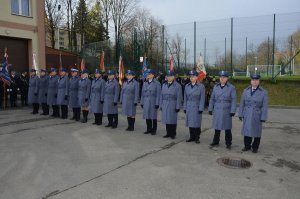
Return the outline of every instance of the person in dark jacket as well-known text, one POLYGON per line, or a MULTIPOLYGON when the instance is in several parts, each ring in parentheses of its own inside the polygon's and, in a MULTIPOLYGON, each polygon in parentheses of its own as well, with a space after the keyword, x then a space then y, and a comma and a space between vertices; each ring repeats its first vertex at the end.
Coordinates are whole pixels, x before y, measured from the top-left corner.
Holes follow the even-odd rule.
POLYGON ((28 104, 27 105, 28 97, 28 88, 29 80, 27 76, 27 72, 22 72, 22 73, 19 79, 20 81, 19 89, 20 89, 21 98, 21 102, 22 106, 27 106, 28 104))
POLYGON ((127 79, 124 83, 121 92, 120 101, 122 105, 122 114, 126 116, 127 116, 127 120, 128 124, 127 131, 134 131, 135 118, 136 112, 136 108, 139 98, 139 83, 134 79, 135 75, 135 72, 131 70, 127 70, 129 71, 126 71, 126 79, 127 79))
POLYGON ((189 83, 185 86, 184 95, 184 112, 186 115, 186 126, 189 127, 190 138, 186 141, 189 142, 193 142, 193 141, 198 144, 201 142, 199 140, 200 136, 201 130, 202 114, 203 110, 204 112, 205 96, 205 89, 203 84, 199 82, 197 82, 198 74, 195 70, 193 70, 189 72, 191 82, 189 83))
POLYGON ((168 138, 175 139, 176 135, 177 121, 177 117, 178 113, 180 110, 182 102, 182 89, 180 84, 175 80, 175 76, 176 74, 172 71, 168 71, 166 75, 167 77, 167 81, 163 84, 161 93, 160 102, 160 108, 162 112, 161 114, 162 116, 162 123, 166 125, 166 130, 167 132, 164 138, 168 138))
POLYGON ((78 70, 74 68, 72 68, 71 71, 71 76, 69 80, 69 107, 72 108, 73 113, 73 117, 69 120, 73 120, 80 121, 80 113, 81 109, 78 100, 78 94, 79 82, 80 78, 78 75, 78 70))
POLYGON ((108 122, 108 124, 104 127, 108 127, 117 128, 118 122, 118 108, 117 103, 118 105, 119 95, 120 89, 118 81, 115 78, 115 72, 112 70, 108 70, 107 72, 108 78, 108 80, 105 85, 104 96, 104 105, 103 110, 104 114, 107 114, 108 122))
POLYGON ((89 73, 87 69, 85 69, 82 71, 81 78, 79 81, 78 96, 78 100, 79 104, 81 107, 83 118, 81 121, 83 123, 87 123, 89 110, 89 103, 91 87, 91 82, 89 78, 88 77, 89 73))
POLYGON ((47 95, 47 104, 50 106, 52 106, 53 112, 54 113, 50 116, 53 117, 60 117, 60 114, 59 107, 57 104, 57 98, 58 84, 58 80, 59 78, 57 74, 57 69, 55 68, 51 68, 50 71, 48 86, 47 95))
POLYGON ((147 69, 147 79, 144 83, 142 88, 141 101, 141 106, 143 109, 143 117, 146 121, 147 130, 143 133, 146 134, 150 134, 155 135, 157 130, 157 110, 159 109, 161 90, 161 85, 159 81, 154 78, 155 72, 155 71, 151 69, 147 69))
POLYGON ((252 149, 252 153, 257 153, 260 143, 262 132, 262 124, 267 120, 268 106, 268 92, 260 86, 260 74, 252 74, 251 77, 251 85, 244 90, 241 97, 239 113, 239 118, 243 123, 241 132, 244 137, 244 147, 241 151, 247 151, 252 149))
POLYGON ((33 108, 33 110, 32 114, 38 114, 39 108, 38 96, 38 92, 39 84, 38 86, 39 80, 39 79, 37 75, 36 76, 36 71, 35 69, 31 69, 30 77, 29 82, 28 100, 28 103, 32 104, 33 108))
POLYGON ((101 70, 97 69, 95 71, 95 77, 93 81, 92 81, 90 97, 90 107, 91 113, 94 113, 95 120, 93 124, 98 125, 102 125, 103 112, 104 94, 105 82, 102 78, 101 70))
POLYGON ((209 145, 213 147, 215 146, 219 146, 220 134, 221 130, 225 130, 225 140, 227 149, 231 149, 232 141, 232 131, 231 133, 232 125, 232 118, 235 114, 236 110, 236 90, 234 86, 228 82, 229 73, 225 71, 220 71, 219 75, 220 77, 220 83, 216 84, 213 89, 211 96, 208 110, 210 115, 213 115, 213 127, 215 131, 213 142, 209 145))
POLYGON ((39 102, 41 105, 43 113, 40 115, 49 115, 49 107, 47 103, 47 95, 49 79, 49 75, 48 77, 46 74, 47 71, 45 69, 41 69, 41 72, 39 80, 39 89, 38 96, 39 102))
POLYGON ((57 99, 57 104, 60 106, 61 112, 62 113, 61 116, 62 119, 67 119, 68 115, 68 106, 69 88, 69 80, 67 74, 67 70, 66 68, 62 68, 60 71, 60 76, 58 80, 58 84, 57 99))
POLYGON ((18 81, 18 77, 16 76, 16 72, 13 70, 12 69, 10 76, 10 80, 11 80, 9 88, 10 93, 9 97, 10 95, 10 106, 13 107, 17 107, 17 101, 18 87, 17 85, 18 81))

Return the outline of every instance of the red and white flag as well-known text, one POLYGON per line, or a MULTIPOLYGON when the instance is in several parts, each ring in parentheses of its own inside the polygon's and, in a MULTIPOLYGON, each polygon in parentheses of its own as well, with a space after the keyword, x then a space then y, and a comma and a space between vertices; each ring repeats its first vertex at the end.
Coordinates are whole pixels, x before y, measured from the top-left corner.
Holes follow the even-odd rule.
POLYGON ((85 61, 82 57, 80 68, 80 69, 82 72, 85 68, 85 61))
POLYGON ((122 57, 120 54, 119 63, 119 84, 122 85, 122 81, 124 78, 124 69, 122 57))
POLYGON ((173 71, 173 58, 171 54, 170 57, 170 66, 169 70, 172 71, 173 71))
POLYGON ((104 51, 102 51, 100 58, 100 63, 99 67, 102 72, 106 71, 105 70, 104 59, 104 51))

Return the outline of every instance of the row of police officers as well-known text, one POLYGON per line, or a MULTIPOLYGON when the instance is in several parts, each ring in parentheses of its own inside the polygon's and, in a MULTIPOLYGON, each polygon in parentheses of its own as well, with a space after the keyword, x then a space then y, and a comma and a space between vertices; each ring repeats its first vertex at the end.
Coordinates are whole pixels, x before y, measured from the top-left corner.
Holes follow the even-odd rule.
MULTIPOLYGON (((58 76, 56 68, 51 68, 50 74, 46 76, 46 70, 41 70, 40 78, 36 74, 36 70, 32 69, 29 84, 28 100, 33 106, 33 114, 37 114, 41 104, 43 112, 42 115, 49 115, 49 107, 52 107, 53 112, 52 116, 64 119, 68 118, 68 108, 72 108, 73 114, 72 120, 80 121, 82 111, 82 118, 81 122, 86 123, 88 117, 89 111, 94 114, 95 120, 93 124, 98 125, 102 125, 103 114, 107 115, 108 123, 105 127, 117 128, 118 124, 118 102, 121 103, 122 114, 126 116, 128 125, 125 131, 134 131, 136 112, 136 108, 139 102, 143 112, 143 117, 146 121, 146 130, 143 134, 148 134, 155 135, 157 130, 157 120, 158 110, 161 110, 161 122, 166 126, 166 134, 163 138, 168 138, 175 139, 176 135, 178 113, 182 107, 186 115, 185 119, 186 125, 189 129, 190 138, 186 142, 194 142, 198 144, 201 132, 202 116, 205 105, 205 88, 203 84, 197 81, 198 73, 193 70, 188 73, 190 77, 190 81, 182 92, 181 85, 175 80, 176 74, 172 71, 168 71, 166 75, 166 80, 162 85, 155 77, 155 72, 151 69, 147 69, 147 77, 142 87, 141 96, 139 100, 139 83, 135 79, 135 72, 131 70, 126 71, 126 79, 120 91, 120 86, 116 78, 116 73, 112 70, 107 70, 107 82, 102 78, 102 74, 97 68, 94 73, 94 78, 91 82, 88 76, 90 74, 86 69, 82 71, 80 77, 78 69, 71 69, 71 77, 67 77, 67 70, 62 68, 58 76)), ((258 150, 262 131, 262 123, 267 120, 268 100, 268 92, 260 86, 260 74, 252 74, 250 85, 243 91, 241 99, 238 117, 243 123, 241 132, 244 137, 244 146, 243 151, 252 150, 255 154, 258 150)), ((229 77, 229 73, 225 71, 219 72, 220 82, 214 86, 209 103, 208 111, 213 117, 212 125, 215 131, 211 147, 219 146, 221 131, 225 130, 225 138, 226 148, 230 150, 232 143, 232 119, 236 112, 236 90, 234 86, 228 82, 229 77)))

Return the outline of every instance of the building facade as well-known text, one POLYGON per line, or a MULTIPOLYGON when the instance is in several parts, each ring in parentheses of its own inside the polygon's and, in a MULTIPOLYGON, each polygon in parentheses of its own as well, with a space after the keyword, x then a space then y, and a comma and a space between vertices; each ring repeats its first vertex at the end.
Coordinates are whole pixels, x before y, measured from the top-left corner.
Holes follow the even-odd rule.
POLYGON ((43 0, 2 0, 0 8, 0 63, 3 63, 4 50, 6 47, 8 53, 10 68, 20 72, 23 71, 28 71, 33 65, 33 54, 35 54, 35 59, 38 69, 44 68, 46 67, 45 58, 45 27, 44 23, 45 19, 45 9, 43 0))

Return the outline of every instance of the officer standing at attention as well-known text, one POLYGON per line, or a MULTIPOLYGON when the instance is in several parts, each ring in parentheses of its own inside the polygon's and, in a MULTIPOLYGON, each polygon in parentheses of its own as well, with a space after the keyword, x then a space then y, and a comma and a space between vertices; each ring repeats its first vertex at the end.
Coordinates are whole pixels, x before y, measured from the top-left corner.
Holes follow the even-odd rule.
POLYGON ((28 95, 28 83, 29 81, 27 76, 27 72, 22 72, 21 76, 20 77, 20 84, 19 89, 20 87, 21 98, 22 106, 26 106, 28 105, 27 103, 28 97, 27 99, 28 95))
POLYGON ((99 69, 95 69, 95 78, 92 82, 91 88, 90 101, 91 112, 94 113, 95 120, 93 124, 98 125, 102 125, 103 112, 104 94, 105 82, 102 78, 102 77, 101 73, 99 69))
POLYGON ((220 71, 219 75, 220 77, 220 82, 214 86, 213 91, 211 96, 208 110, 210 115, 213 115, 213 127, 215 130, 213 141, 209 146, 219 146, 220 134, 221 130, 225 130, 225 140, 227 149, 231 149, 232 141, 232 135, 231 131, 232 127, 232 118, 235 114, 236 110, 236 90, 234 86, 228 82, 229 73, 225 71, 220 71))
POLYGON ((244 147, 241 151, 247 151, 252 149, 252 153, 257 153, 260 143, 262 131, 262 124, 267 120, 268 104, 268 92, 260 86, 260 74, 252 74, 251 77, 251 85, 244 90, 241 97, 239 113, 239 118, 243 123, 241 132, 244 137, 244 147), (252 141, 254 137, 254 141, 252 141))
POLYGON ((170 137, 171 139, 175 139, 176 135, 177 121, 177 116, 179 111, 180 111, 182 99, 182 89, 180 84, 175 80, 175 76, 176 74, 172 71, 168 70, 166 75, 167 79, 167 81, 163 84, 161 93, 160 102, 160 108, 162 112, 162 121, 166 126, 166 130, 167 132, 164 138, 166 138, 170 137))
POLYGON ((186 115, 186 126, 189 127, 190 138, 185 142, 193 142, 193 141, 198 144, 200 143, 199 140, 201 132, 202 113, 204 109, 205 101, 205 88, 203 84, 201 83, 197 83, 198 74, 195 70, 191 70, 188 74, 190 77, 191 82, 189 83, 185 86, 184 95, 184 112, 186 115))
POLYGON ((69 84, 69 80, 67 74, 67 70, 66 68, 62 68, 60 71, 60 76, 58 80, 58 85, 57 100, 57 104, 60 106, 61 112, 62 113, 61 116, 62 119, 67 119, 68 117, 68 100, 69 84))
POLYGON ((157 111, 159 107, 161 91, 161 85, 159 81, 154 78, 155 72, 151 69, 147 69, 147 79, 144 83, 142 88, 141 99, 141 106, 143 109, 143 118, 146 119, 147 130, 143 133, 146 134, 156 135, 157 125, 157 111))
POLYGON ((112 70, 108 70, 107 74, 108 76, 108 80, 105 85, 104 98, 104 105, 103 110, 104 114, 107 114, 108 121, 109 123, 104 127, 108 127, 117 128, 118 122, 118 109, 117 105, 119 97, 119 94, 120 90, 118 81, 115 78, 115 72, 112 70))
POLYGON ((17 101, 18 87, 17 82, 18 84, 18 79, 16 75, 16 72, 13 70, 12 69, 10 76, 11 81, 10 84, 9 88, 10 90, 10 103, 11 107, 17 107, 17 101))
POLYGON ((39 109, 38 94, 38 85, 39 79, 37 75, 36 76, 36 71, 35 69, 31 69, 30 77, 29 82, 28 99, 28 103, 33 105, 33 110, 32 114, 38 114, 39 109))
POLYGON ((47 103, 47 94, 48 88, 49 78, 46 74, 47 71, 45 69, 41 69, 41 72, 39 80, 39 90, 38 94, 39 102, 41 105, 43 113, 40 115, 49 115, 49 107, 47 103))
POLYGON ((128 131, 134 131, 135 118, 136 112, 136 108, 139 98, 139 82, 138 82, 134 79, 135 75, 135 72, 131 70, 127 70, 129 71, 126 71, 126 76, 127 80, 123 85, 121 92, 120 101, 122 105, 122 114, 127 116, 128 126, 129 127, 125 130, 128 131))
POLYGON ((73 117, 69 120, 73 120, 80 121, 80 111, 81 109, 78 100, 78 94, 79 82, 80 78, 78 75, 78 70, 74 68, 72 68, 71 71, 71 76, 69 80, 69 107, 72 108, 73 113, 73 117))
POLYGON ((87 123, 87 119, 89 111, 89 102, 91 87, 91 82, 88 76, 89 73, 87 69, 85 69, 82 71, 81 78, 79 81, 78 94, 78 100, 79 104, 81 107, 83 118, 81 121, 83 123, 87 123))
POLYGON ((53 112, 52 117, 60 117, 59 107, 57 104, 57 99, 58 81, 59 78, 57 74, 57 69, 53 68, 51 68, 49 78, 48 88, 47 95, 47 104, 50 106, 52 106, 53 112))

